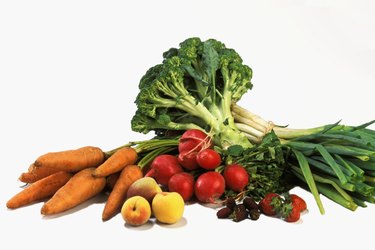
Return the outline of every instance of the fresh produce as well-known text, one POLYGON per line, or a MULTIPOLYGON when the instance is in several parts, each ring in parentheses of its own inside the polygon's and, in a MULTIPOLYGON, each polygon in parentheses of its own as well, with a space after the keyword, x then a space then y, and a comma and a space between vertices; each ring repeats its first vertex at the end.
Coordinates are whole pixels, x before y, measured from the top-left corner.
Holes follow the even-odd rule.
POLYGON ((21 182, 28 183, 33 183, 48 176, 60 171, 59 169, 47 167, 37 167, 33 164, 31 164, 27 172, 22 173, 19 177, 19 179, 21 182))
POLYGON ((196 160, 199 166, 207 170, 213 170, 221 165, 221 157, 219 153, 218 152, 212 149, 208 148, 207 149, 201 150, 196 156, 196 160))
POLYGON ((212 171, 210 171, 200 175, 195 182, 194 191, 196 197, 200 202, 207 203, 215 203, 215 200, 219 199, 223 194, 225 190, 225 182, 224 178, 220 173, 212 171))
POLYGON ((194 129, 189 129, 183 133, 179 139, 178 150, 179 150, 178 159, 181 166, 188 170, 193 170, 199 167, 197 160, 197 154, 203 150, 207 149, 212 147, 212 142, 211 137, 204 132, 200 130, 194 129))
POLYGON ((268 122, 256 115, 234 103, 232 106, 232 113, 235 118, 235 124, 241 131, 247 134, 249 138, 253 138, 253 142, 261 140, 271 129, 277 137, 283 149, 284 157, 286 161, 286 172, 290 173, 302 182, 302 186, 308 188, 313 194, 321 213, 324 214, 324 208, 319 196, 319 192, 341 205, 351 210, 355 210, 359 206, 365 206, 364 201, 373 201, 375 193, 374 181, 375 143, 375 131, 366 128, 374 123, 374 121, 358 126, 349 126, 336 123, 308 129, 293 129, 274 125, 272 122, 268 122))
POLYGON ((238 222, 242 221, 248 218, 248 212, 246 208, 243 204, 236 204, 233 210, 233 221, 238 222))
POLYGON ((102 214, 102 220, 105 221, 109 219, 115 215, 121 208, 126 199, 127 193, 129 188, 134 182, 143 177, 142 171, 140 167, 136 165, 128 165, 122 169, 119 177, 118 178, 109 195, 102 214))
POLYGON ((228 189, 232 190, 236 192, 242 192, 249 182, 249 175, 244 167, 238 164, 231 164, 224 167, 223 175, 227 189, 228 189))
POLYGON ((293 194, 285 193, 284 196, 281 208, 278 210, 279 214, 278 215, 287 222, 295 222, 299 221, 302 212, 304 212, 307 208, 306 202, 299 196, 295 194, 293 194))
POLYGON ((268 193, 261 201, 260 199, 259 205, 260 211, 264 214, 270 216, 275 216, 279 213, 282 206, 282 199, 279 194, 273 193, 268 193))
POLYGON ((161 187, 160 187, 153 177, 143 177, 133 182, 128 189, 127 194, 127 198, 129 198, 135 196, 139 196, 144 197, 151 205, 153 199, 156 194, 162 191, 161 187))
POLYGON ((132 130, 144 133, 154 130, 161 134, 171 130, 183 130, 196 129, 209 132, 213 139, 214 144, 223 148, 236 144, 246 147, 250 147, 251 143, 244 134, 235 125, 231 110, 231 105, 240 99, 245 92, 252 87, 251 81, 252 71, 247 65, 243 64, 240 56, 232 49, 226 48, 224 44, 211 38, 203 43, 199 38, 190 38, 182 42, 179 49, 172 48, 163 54, 163 62, 152 67, 147 71, 140 81, 139 86, 140 91, 136 98, 137 110, 131 122, 132 130))
POLYGON ((92 174, 95 168, 87 168, 78 172, 63 186, 42 206, 41 211, 42 215, 52 215, 60 213, 72 208, 95 196, 103 190, 105 186, 106 182, 105 177, 93 177, 92 174))
POLYGON ((23 206, 31 204, 33 202, 39 201, 43 199, 48 198, 54 195, 58 189, 65 185, 72 176, 72 174, 65 172, 62 171, 55 173, 41 179, 24 188, 23 190, 18 193, 9 200, 6 205, 9 208, 14 209, 23 206))
MULTIPOLYGON (((293 188, 299 186, 311 192, 321 213, 325 211, 319 196, 323 195, 344 207, 354 211, 360 206, 365 207, 370 203, 375 203, 375 131, 370 128, 375 121, 356 126, 343 125, 336 123, 305 129, 295 129, 277 125, 258 116, 237 104, 243 95, 252 88, 252 69, 245 65, 237 52, 214 39, 203 40, 192 37, 180 43, 178 48, 172 48, 164 53, 162 62, 150 68, 140 80, 138 94, 135 99, 137 109, 131 120, 132 131, 146 133, 154 130, 155 134, 150 140, 132 141, 108 151, 103 151, 98 147, 88 146, 72 150, 47 153, 37 158, 19 178, 22 182, 37 184, 33 189, 61 170, 73 176, 55 192, 42 208, 42 214, 47 215, 59 213, 71 209, 89 198, 104 192, 110 192, 102 215, 103 221, 111 218, 133 197, 142 198, 152 210, 158 211, 155 219, 165 223, 174 223, 181 219, 184 202, 192 200, 193 196, 201 203, 213 203, 224 206, 216 215, 220 218, 230 218, 237 222, 247 219, 258 220, 261 213, 290 222, 298 221, 302 212, 308 209, 302 198, 288 192, 293 188), (171 204, 161 208, 168 198, 171 204), (166 208, 176 206, 180 207, 174 211, 166 208)), ((149 221, 150 217, 144 215, 142 223, 149 221)))
POLYGON ((180 194, 184 200, 186 202, 190 200, 193 197, 194 193, 194 186, 195 182, 194 177, 193 175, 187 172, 181 172, 175 174, 169 179, 168 186, 168 190, 171 192, 176 192, 180 194))
POLYGON ((120 175, 120 172, 119 172, 112 174, 106 177, 106 188, 108 191, 112 191, 120 175))
POLYGON ((300 197, 294 194, 284 193, 281 195, 274 193, 269 193, 258 203, 260 210, 263 214, 277 218, 280 218, 287 222, 298 222, 301 216, 301 212, 305 211, 307 208, 306 202, 300 197))
POLYGON ((130 147, 124 147, 118 150, 99 166, 95 168, 93 172, 93 176, 96 177, 104 177, 109 176, 109 175, 120 171, 125 167, 136 163, 138 155, 135 149, 130 147))
POLYGON ((217 217, 220 219, 229 218, 229 216, 233 213, 233 209, 232 209, 228 207, 225 207, 221 208, 221 209, 217 211, 217 217))
POLYGON ((189 129, 184 132, 179 139, 179 142, 178 147, 179 153, 188 152, 199 152, 207 148, 213 147, 212 146, 212 141, 211 137, 204 132, 200 130, 196 129, 189 129))
POLYGON ((193 152, 187 151, 185 152, 183 152, 179 153, 178 157, 178 161, 181 166, 186 170, 193 170, 199 168, 199 166, 197 162, 197 155, 198 153, 194 151, 193 152))
POLYGON ((309 129, 294 129, 278 126, 271 122, 265 120, 237 104, 244 93, 251 89, 252 70, 245 64, 235 50, 227 48, 222 42, 212 39, 204 41, 198 38, 189 38, 179 44, 179 48, 172 48, 164 53, 162 63, 151 67, 140 80, 139 87, 140 91, 136 99, 137 110, 132 119, 132 130, 145 133, 154 130, 159 134, 166 134, 171 130, 183 130, 195 129, 206 131, 213 139, 214 145, 224 150, 234 146, 242 149, 242 153, 236 156, 244 158, 241 164, 249 170, 252 181, 247 194, 260 199, 268 192, 283 192, 291 188, 284 177, 292 175, 312 192, 322 215, 324 211, 319 192, 349 209, 354 210, 359 206, 364 206, 364 201, 373 201, 375 192, 374 181, 374 170, 375 132, 368 128, 374 121, 358 126, 347 126, 336 123, 309 129), (255 171, 251 165, 257 161, 262 166, 255 171), (271 142, 272 150, 260 145, 271 142), (270 186, 255 184, 269 182, 270 186))
POLYGON ((151 169, 147 172, 146 177, 153 177, 158 183, 167 187, 169 179, 175 174, 183 171, 182 167, 180 165, 176 156, 167 154, 163 154, 158 156, 152 161, 151 165, 151 169))
POLYGON ((300 210, 297 206, 293 206, 293 205, 282 214, 282 218, 287 222, 297 222, 300 218, 301 214, 300 210))
POLYGON ((261 214, 259 210, 258 205, 251 197, 246 197, 241 201, 243 202, 236 202, 235 199, 230 197, 231 198, 227 198, 226 202, 226 206, 223 207, 218 210, 216 214, 219 219, 223 219, 227 218, 231 219, 236 222, 239 222, 249 218, 252 220, 258 220, 261 214))
POLYGON ((61 171, 72 172, 77 172, 83 169, 87 168, 96 167, 103 163, 105 159, 104 152, 100 148, 91 146, 86 146, 78 149, 55 152, 48 153, 41 156, 34 162, 35 167, 40 168, 44 167, 57 169, 61 171))
POLYGON ((299 196, 295 194, 291 194, 288 196, 290 197, 285 199, 289 200, 290 198, 290 201, 293 207, 295 207, 301 212, 305 211, 307 209, 307 205, 305 201, 299 196))
POLYGON ((182 197, 179 193, 175 192, 161 192, 157 193, 152 202, 152 211, 155 217, 159 222, 167 224, 173 224, 178 222, 182 218, 184 211, 184 205, 185 207, 184 201, 182 197))
MULTIPOLYGON (((287 182, 287 168, 284 157, 282 147, 274 133, 268 133, 263 139, 261 143, 255 145, 251 148, 244 149, 244 148, 235 144, 222 153, 226 165, 230 165, 234 164, 243 166, 249 175, 249 182, 241 193, 241 196, 249 196, 258 201, 265 197, 266 194, 271 193, 281 193, 287 191, 293 187, 290 182, 287 182)), ((226 189, 226 196, 236 196, 238 192, 231 192, 226 189)), ((224 167, 219 167, 219 170, 223 171, 224 167)))
POLYGON ((122 206, 121 209, 121 213, 122 217, 127 224, 134 226, 139 226, 144 224, 148 222, 151 216, 151 207, 148 201, 144 198, 140 196, 133 196, 125 201, 122 206))

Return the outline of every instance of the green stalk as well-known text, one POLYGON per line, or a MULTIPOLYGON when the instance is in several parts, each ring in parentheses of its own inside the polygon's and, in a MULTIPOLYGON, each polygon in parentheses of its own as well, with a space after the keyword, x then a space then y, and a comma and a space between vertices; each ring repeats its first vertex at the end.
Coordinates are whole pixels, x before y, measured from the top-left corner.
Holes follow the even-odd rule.
POLYGON ((278 137, 282 139, 291 140, 289 139, 294 139, 313 134, 323 131, 325 128, 325 126, 307 129, 294 129, 283 127, 279 127, 275 126, 273 129, 278 137))
POLYGON ((354 211, 356 210, 358 206, 354 201, 345 199, 337 190, 326 184, 321 183, 317 183, 317 187, 320 193, 321 193, 328 198, 346 208, 350 210, 354 211))
POLYGON ((325 213, 323 205, 319 196, 319 193, 314 180, 308 163, 304 155, 299 151, 298 150, 292 149, 292 150, 296 157, 299 163, 302 173, 311 193, 312 193, 317 204, 321 214, 325 213))
POLYGON ((339 155, 337 154, 334 155, 338 162, 339 163, 351 172, 355 174, 358 178, 359 179, 363 179, 364 171, 351 162, 346 160, 339 155))
POLYGON ((356 159, 352 159, 351 162, 359 167, 364 170, 375 171, 375 162, 364 161, 356 159))
POLYGON ((323 157, 324 159, 334 171, 342 184, 343 184, 347 183, 347 179, 342 171, 336 162, 333 158, 328 152, 322 145, 317 145, 316 148, 323 157))
POLYGON ((129 142, 123 145, 111 150, 105 152, 106 157, 110 156, 120 149, 126 147, 133 147, 138 154, 155 150, 156 149, 163 147, 174 147, 178 146, 179 140, 178 136, 175 138, 169 138, 157 139, 157 138, 141 141, 137 141, 129 142))
POLYGON ((151 162, 159 155, 167 153, 174 150, 176 148, 172 147, 161 147, 156 149, 155 149, 144 155, 141 159, 137 164, 141 169, 148 165, 151 162))
POLYGON ((356 205, 357 204, 359 206, 363 207, 363 208, 367 207, 367 206, 364 200, 361 199, 356 197, 352 197, 352 198, 356 205))
MULTIPOLYGON (((312 174, 314 181, 322 183, 328 184, 334 187, 345 199, 349 200, 353 199, 342 189, 345 189, 349 191, 355 191, 355 187, 354 185, 350 183, 342 184, 336 179, 331 177, 318 175, 316 174, 312 174)), ((292 166, 292 171, 300 175, 302 174, 302 171, 298 168, 294 166, 292 166)))

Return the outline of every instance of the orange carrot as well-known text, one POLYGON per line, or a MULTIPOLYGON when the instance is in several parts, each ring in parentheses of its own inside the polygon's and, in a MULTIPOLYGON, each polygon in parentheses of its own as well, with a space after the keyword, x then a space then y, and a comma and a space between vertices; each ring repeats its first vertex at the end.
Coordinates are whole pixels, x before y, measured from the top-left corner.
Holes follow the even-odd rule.
POLYGON ((104 188, 106 184, 106 181, 104 177, 98 178, 92 176, 93 168, 87 168, 78 172, 62 187, 45 203, 41 209, 41 213, 44 215, 52 215, 60 213, 72 208, 78 205, 100 193, 104 188))
POLYGON ((95 169, 93 173, 93 176, 98 177, 103 177, 108 176, 111 174, 121 171, 124 167, 128 165, 135 164, 136 161, 138 156, 136 150, 130 147, 125 147, 118 150, 112 155, 102 164, 95 169))
POLYGON ((107 175, 106 182, 106 187, 109 191, 113 190, 114 187, 119 177, 121 172, 117 172, 113 174, 112 174, 108 176, 107 175))
POLYGON ((131 184, 137 180, 143 177, 142 171, 140 167, 136 165, 129 165, 122 169, 120 176, 116 182, 114 187, 109 196, 104 208, 102 215, 102 220, 104 221, 109 219, 115 215, 120 209, 126 198, 127 191, 131 184))
POLYGON ((34 165, 38 167, 48 167, 58 169, 62 171, 71 172, 77 172, 83 169, 87 168, 96 167, 103 163, 105 158, 103 152, 100 148, 91 146, 86 146, 73 150, 69 150, 57 152, 52 152, 45 154, 41 156, 35 161, 34 165))
POLYGON ((26 183, 33 183, 50 175, 61 171, 55 168, 45 167, 38 167, 33 164, 32 163, 28 169, 28 172, 21 173, 21 174, 19 178, 20 181, 26 183))
POLYGON ((32 202, 39 201, 46 198, 53 196, 58 189, 65 185, 72 176, 72 174, 65 172, 61 171, 56 173, 55 173, 48 176, 39 180, 28 186, 14 196, 7 202, 6 206, 11 209, 19 208, 19 207, 31 204, 32 202))

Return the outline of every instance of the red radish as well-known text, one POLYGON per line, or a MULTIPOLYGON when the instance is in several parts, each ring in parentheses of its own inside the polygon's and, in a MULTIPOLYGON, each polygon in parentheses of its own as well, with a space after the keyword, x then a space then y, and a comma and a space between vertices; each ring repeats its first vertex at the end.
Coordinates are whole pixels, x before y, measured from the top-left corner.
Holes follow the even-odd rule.
POLYGON ((182 167, 183 166, 186 170, 193 170, 198 168, 199 166, 196 159, 197 154, 198 153, 193 151, 193 152, 186 151, 184 152, 179 153, 178 157, 178 161, 182 167))
POLYGON ((168 190, 171 192, 176 192, 180 194, 183 198, 185 202, 191 199, 194 193, 194 178, 192 174, 185 172, 181 172, 174 175, 169 179, 168 186, 168 190))
POLYGON ((196 157, 196 160, 199 166, 207 170, 212 170, 219 166, 221 163, 221 157, 219 153, 212 149, 208 148, 206 149, 204 149, 199 152, 196 157))
POLYGON ((195 195, 200 202, 209 203, 214 203, 216 199, 217 199, 221 196, 222 196, 225 190, 225 182, 224 178, 220 173, 212 171, 210 171, 200 175, 197 179, 195 183, 194 190, 195 195))
POLYGON ((157 182, 158 183, 162 185, 168 185, 168 182, 171 177, 175 174, 183 171, 182 167, 179 164, 177 157, 173 155, 164 154, 158 156, 153 160, 151 164, 150 169, 145 176, 150 177, 154 177, 157 182))
POLYGON ((232 165, 227 165, 224 170, 223 175, 226 183, 226 187, 236 192, 241 192, 246 186, 249 182, 249 176, 246 170, 242 165, 236 164, 230 164, 232 165))
POLYGON ((178 149, 180 153, 182 152, 186 152, 193 151, 198 152, 202 150, 203 149, 208 148, 212 146, 212 141, 210 137, 207 134, 200 130, 196 129, 189 129, 184 132, 179 140, 179 142, 178 149))

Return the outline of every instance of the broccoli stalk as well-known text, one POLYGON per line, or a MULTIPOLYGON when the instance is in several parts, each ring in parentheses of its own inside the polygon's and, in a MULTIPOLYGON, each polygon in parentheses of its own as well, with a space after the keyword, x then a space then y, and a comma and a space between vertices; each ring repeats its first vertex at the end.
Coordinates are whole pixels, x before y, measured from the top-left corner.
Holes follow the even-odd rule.
POLYGON ((223 148, 233 145, 240 145, 246 148, 253 146, 246 136, 236 126, 231 111, 231 105, 239 100, 252 86, 251 82, 252 70, 242 63, 241 57, 232 49, 226 48, 224 44, 213 39, 202 41, 198 38, 189 38, 180 44, 180 49, 172 48, 163 54, 164 59, 162 63, 150 68, 142 78, 139 84, 140 91, 136 99, 137 110, 131 122, 133 131, 147 133, 153 130, 159 132, 165 132, 169 130, 177 130, 198 129, 204 131, 213 137, 215 144, 223 148))

